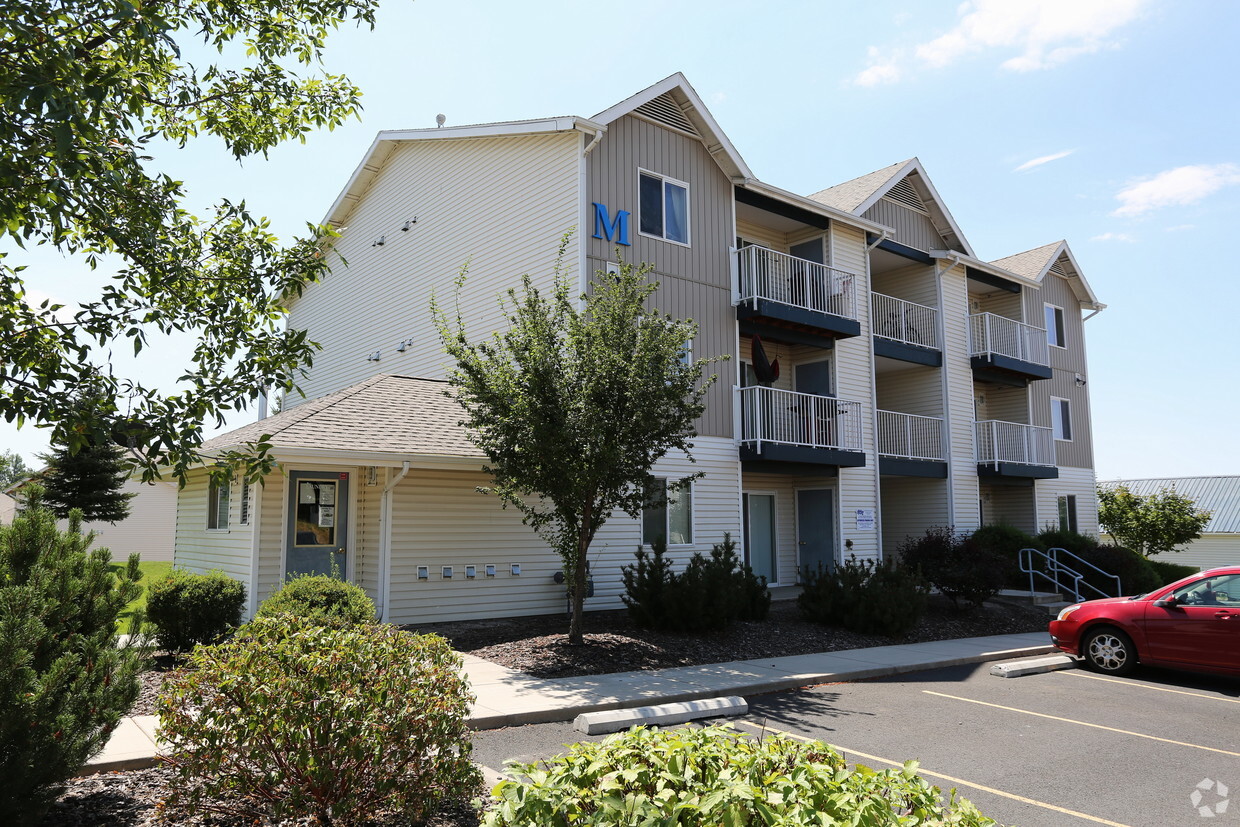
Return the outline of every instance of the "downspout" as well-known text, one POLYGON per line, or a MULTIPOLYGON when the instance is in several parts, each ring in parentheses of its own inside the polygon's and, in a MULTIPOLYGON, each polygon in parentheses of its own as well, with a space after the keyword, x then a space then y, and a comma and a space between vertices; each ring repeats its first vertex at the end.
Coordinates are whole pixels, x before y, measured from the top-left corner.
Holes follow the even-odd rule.
POLYGON ((588 258, 589 235, 588 231, 590 218, 588 157, 600 142, 606 131, 606 126, 578 120, 575 127, 582 131, 584 141, 585 133, 592 130, 592 137, 582 148, 578 163, 579 195, 579 225, 577 235, 579 247, 578 260, 578 295, 583 296, 587 290, 589 277, 588 258))
POLYGON ((867 263, 868 261, 868 253, 872 252, 880 243, 891 238, 893 234, 892 230, 888 229, 884 229, 881 234, 879 234, 875 241, 867 246, 867 263))
POLYGON ((399 474, 385 484, 381 500, 381 516, 382 528, 380 554, 379 593, 381 595, 380 622, 387 622, 390 600, 390 562, 392 538, 392 492, 397 484, 403 480, 410 469, 410 460, 404 460, 399 474))
POLYGON ((1082 323, 1086 322, 1090 319, 1099 314, 1102 310, 1106 309, 1106 305, 1102 305, 1096 307, 1090 314, 1082 319, 1082 323))

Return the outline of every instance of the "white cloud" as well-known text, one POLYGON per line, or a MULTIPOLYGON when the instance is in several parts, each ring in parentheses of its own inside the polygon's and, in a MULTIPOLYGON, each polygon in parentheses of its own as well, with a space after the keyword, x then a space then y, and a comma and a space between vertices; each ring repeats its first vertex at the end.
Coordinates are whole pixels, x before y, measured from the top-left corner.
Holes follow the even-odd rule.
POLYGON ((1135 183, 1117 193, 1116 197, 1122 205, 1112 213, 1117 216, 1135 216, 1158 208, 1170 206, 1183 206, 1195 203, 1227 186, 1240 184, 1240 165, 1227 163, 1214 165, 1190 165, 1167 170, 1147 179, 1135 183))
POLYGON ((1124 233, 1107 232, 1090 238, 1093 241, 1099 241, 1103 242, 1112 241, 1132 243, 1137 240, 1135 236, 1124 233))
POLYGON ((1181 225, 1176 225, 1165 228, 1165 232, 1179 232, 1192 230, 1196 228, 1196 225, 1190 224, 1179 224, 1181 225))
MULTIPOLYGON (((1001 64, 1006 70, 1022 72, 1051 68, 1079 56, 1115 46, 1114 33, 1138 17, 1149 0, 967 0, 958 7, 958 23, 945 33, 914 48, 912 52, 918 61, 931 67, 944 67, 972 54, 995 50, 1008 54, 1001 64)), ((864 86, 895 82, 904 75, 905 57, 896 50, 885 55, 875 47, 870 47, 870 67, 856 75, 855 83, 864 86)))
POLYGON ((1074 148, 1047 155, 1038 157, 1025 162, 1020 165, 1013 170, 1015 172, 1025 171, 1068 156, 1075 152, 1074 148))

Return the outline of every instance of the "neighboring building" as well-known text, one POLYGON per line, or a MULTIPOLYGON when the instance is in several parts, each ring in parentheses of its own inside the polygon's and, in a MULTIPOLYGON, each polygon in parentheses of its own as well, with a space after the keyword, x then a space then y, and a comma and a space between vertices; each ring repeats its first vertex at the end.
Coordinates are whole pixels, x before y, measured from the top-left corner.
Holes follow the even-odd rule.
POLYGON ((1240 476, 1208 476, 1168 478, 1124 479, 1103 481, 1098 484, 1103 487, 1125 486, 1133 493, 1140 496, 1149 496, 1171 487, 1179 494, 1192 500, 1197 508, 1211 512, 1211 518, 1200 538, 1186 545, 1178 552, 1161 554, 1156 559, 1177 564, 1196 566, 1203 570, 1216 567, 1240 565, 1240 476))
MULTIPOLYGON (((109 548, 114 561, 126 560, 131 553, 139 553, 143 561, 172 561, 175 532, 177 504, 177 487, 175 483, 164 482, 144 483, 137 479, 128 479, 122 487, 122 492, 136 495, 129 501, 130 515, 116 524, 94 521, 83 522, 83 531, 96 533, 92 548, 109 548)), ((0 496, 0 523, 10 524, 17 507, 18 490, 28 482, 29 478, 11 487, 0 496)), ((67 519, 59 522, 62 529, 68 527, 67 519)))
POLYGON ((676 456, 657 464, 656 479, 705 471, 686 496, 640 521, 617 515, 599 534, 590 557, 597 590, 590 608, 620 607, 620 568, 657 527, 665 529, 677 564, 731 535, 742 541, 747 561, 773 584, 794 585, 805 567, 893 553, 901 541, 932 526, 1006 521, 1031 531, 1061 520, 1083 531, 1097 531, 1082 312, 1101 310, 1064 241, 994 262, 979 260, 915 158, 806 197, 758 181, 683 77, 675 75, 597 115, 380 133, 325 220, 344 231, 337 248, 347 261, 293 302, 289 323, 323 345, 305 382, 306 400, 288 399, 284 413, 206 443, 220 450, 269 433, 281 471, 266 478, 261 495, 240 486, 211 486, 203 470, 181 491, 177 533, 178 566, 224 569, 249 585, 252 607, 293 571, 338 567, 372 595, 386 620, 409 622, 558 612, 564 609, 564 589, 551 581, 559 561, 512 512, 474 489, 488 482, 440 382, 450 368, 430 318, 430 298, 452 301, 453 281, 468 260, 469 278, 458 310, 475 338, 503 324, 497 296, 529 273, 538 287, 550 286, 559 241, 568 230, 563 265, 582 287, 617 258, 653 264, 661 310, 699 323, 693 356, 730 355, 697 428, 695 467, 676 456), (770 359, 784 367, 777 379, 764 368, 770 359))

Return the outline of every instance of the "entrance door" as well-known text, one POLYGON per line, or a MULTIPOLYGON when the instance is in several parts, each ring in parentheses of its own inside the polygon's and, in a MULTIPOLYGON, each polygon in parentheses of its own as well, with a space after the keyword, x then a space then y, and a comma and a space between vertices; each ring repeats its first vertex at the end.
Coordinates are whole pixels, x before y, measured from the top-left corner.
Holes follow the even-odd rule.
POLYGON ((285 577, 300 574, 324 574, 344 579, 346 576, 348 473, 295 471, 290 473, 290 499, 288 515, 285 577))
POLYGON ((744 531, 746 563, 750 566, 755 574, 765 577, 768 584, 778 583, 776 560, 776 527, 775 498, 773 494, 744 493, 743 497, 744 501, 744 531))
POLYGON ((802 489, 797 491, 797 516, 798 558, 801 572, 816 571, 820 564, 827 570, 833 569, 835 564, 834 543, 833 495, 831 489, 802 489))

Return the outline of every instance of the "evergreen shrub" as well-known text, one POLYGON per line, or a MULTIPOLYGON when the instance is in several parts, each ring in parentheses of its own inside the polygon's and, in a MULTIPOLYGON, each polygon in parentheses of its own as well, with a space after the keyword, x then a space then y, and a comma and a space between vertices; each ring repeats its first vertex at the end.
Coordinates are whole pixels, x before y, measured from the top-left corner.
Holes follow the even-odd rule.
POLYGON ((899 555, 903 565, 919 570, 929 583, 950 599, 956 608, 962 608, 962 604, 978 607, 1001 590, 1009 580, 1013 565, 1012 559, 988 544, 976 543, 970 538, 956 534, 952 527, 931 527, 920 537, 908 537, 899 548, 899 555))
POLYGON ((891 559, 879 563, 872 560, 860 560, 853 555, 830 571, 820 564, 817 571, 807 571, 802 593, 798 597, 798 605, 804 617, 812 622, 840 626, 859 633, 881 635, 894 638, 904 637, 917 625, 926 607, 929 586, 916 570, 896 566, 891 559))
POLYGON ((723 724, 700 728, 652 729, 637 727, 602 741, 573 744, 567 753, 540 764, 509 763, 509 775, 522 780, 502 780, 492 791, 496 802, 483 821, 487 827, 674 824, 683 827, 716 827, 720 825, 781 825, 842 824, 888 827, 931 824, 982 827, 997 824, 953 791, 947 796, 916 774, 917 762, 909 761, 901 768, 876 771, 860 765, 850 768, 841 754, 822 742, 803 742, 779 735, 749 738, 723 724))
POLYGON ((174 570, 165 577, 154 582, 149 588, 146 616, 155 629, 156 641, 161 648, 178 653, 186 652, 199 644, 215 644, 239 625, 245 604, 246 592, 243 584, 219 571, 202 574, 181 570, 174 570))
POLYGON ((269 617, 279 614, 291 614, 304 620, 331 625, 350 625, 372 623, 376 618, 376 609, 374 603, 358 585, 327 575, 300 575, 292 578, 262 603, 256 613, 256 617, 269 617))
POLYGON ((421 824, 445 800, 465 800, 478 791, 479 775, 472 762, 468 713, 472 698, 461 670, 461 659, 439 636, 411 634, 380 624, 331 626, 281 614, 254 620, 224 644, 197 647, 189 656, 189 668, 169 678, 158 706, 162 733, 172 746, 165 760, 177 777, 165 806, 170 816, 220 814, 256 823, 309 819, 318 824, 353 825, 381 817, 421 824))
POLYGON ((1162 581, 1162 585, 1168 585, 1185 577, 1198 573, 1200 569, 1196 566, 1178 564, 1150 559, 1149 564, 1162 581))

